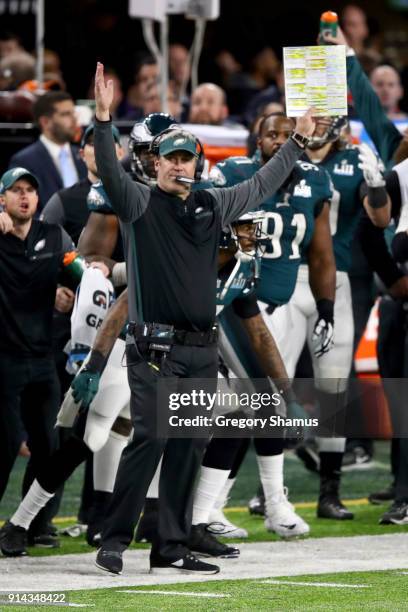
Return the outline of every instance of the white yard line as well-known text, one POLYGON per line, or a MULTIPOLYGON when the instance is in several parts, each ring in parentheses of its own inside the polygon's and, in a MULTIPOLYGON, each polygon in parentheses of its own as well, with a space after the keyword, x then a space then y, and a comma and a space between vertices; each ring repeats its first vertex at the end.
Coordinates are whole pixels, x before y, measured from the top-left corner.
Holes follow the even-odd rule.
POLYGON ((259 581, 259 584, 285 585, 302 586, 324 587, 337 588, 370 588, 371 585, 348 584, 328 582, 304 582, 296 581, 278 580, 274 580, 270 579, 268 580, 259 581))
POLYGON ((26 591, 38 590, 58 592, 79 589, 95 589, 109 587, 156 586, 173 583, 192 583, 197 581, 271 578, 330 573, 384 570, 408 570, 408 532, 375 536, 364 536, 333 538, 311 538, 302 540, 239 544, 242 553, 239 559, 213 561, 221 566, 221 573, 211 576, 170 575, 160 576, 149 574, 149 550, 131 550, 124 553, 124 570, 121 576, 110 575, 97 569, 94 564, 95 552, 83 554, 38 557, 0 558, 0 589, 14 591, 22 588, 26 591))
POLYGON ((200 592, 171 591, 157 590, 129 590, 118 590, 117 593, 136 594, 134 595, 143 594, 154 594, 170 596, 184 596, 193 597, 216 598, 227 598, 232 597, 228 594, 220 594, 200 592))

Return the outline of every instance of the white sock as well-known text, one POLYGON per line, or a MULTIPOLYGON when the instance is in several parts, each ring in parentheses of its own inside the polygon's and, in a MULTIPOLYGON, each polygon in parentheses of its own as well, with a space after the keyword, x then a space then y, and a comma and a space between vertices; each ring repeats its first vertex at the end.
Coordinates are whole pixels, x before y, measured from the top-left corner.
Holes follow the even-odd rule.
POLYGON ((230 470, 223 470, 202 466, 199 481, 196 490, 194 499, 192 524, 196 525, 209 522, 209 515, 226 483, 230 470))
POLYGON ((236 478, 228 478, 218 497, 214 506, 217 509, 223 509, 226 504, 228 500, 229 494, 236 481, 236 478))
POLYGON ((318 446, 319 452, 337 452, 344 453, 346 445, 346 438, 335 438, 317 437, 316 439, 318 446))
POLYGON ((93 479, 94 489, 98 491, 111 492, 113 491, 116 476, 122 452, 128 443, 128 437, 113 431, 110 431, 108 438, 104 446, 94 454, 93 473, 93 479))
POLYGON ((162 458, 159 463, 155 473, 153 477, 146 495, 146 498, 153 499, 158 499, 159 495, 159 486, 162 458))
POLYGON ((283 493, 283 468, 284 454, 282 454, 270 456, 261 456, 257 455, 257 459, 261 482, 263 487, 266 503, 276 495, 283 493))
POLYGON ((37 480, 35 479, 14 515, 11 517, 10 521, 13 525, 22 527, 27 530, 33 520, 39 512, 56 493, 49 493, 41 487, 37 480))

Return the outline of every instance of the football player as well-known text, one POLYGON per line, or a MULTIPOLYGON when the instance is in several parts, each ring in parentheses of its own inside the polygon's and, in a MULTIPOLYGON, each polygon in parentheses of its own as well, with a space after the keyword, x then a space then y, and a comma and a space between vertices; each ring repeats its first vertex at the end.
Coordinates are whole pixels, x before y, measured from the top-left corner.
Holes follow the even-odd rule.
MULTIPOLYGON (((332 413, 335 405, 337 410, 346 406, 347 383, 352 363, 354 330, 350 286, 347 274, 351 263, 351 244, 363 207, 374 224, 384 227, 388 224, 390 216, 390 201, 386 191, 380 163, 368 147, 357 147, 345 143, 341 136, 341 131, 345 121, 341 118, 322 118, 317 119, 315 132, 308 145, 307 156, 310 161, 325 169, 330 175, 333 186, 333 193, 330 209, 330 222, 336 265, 336 304, 325 302, 323 315, 322 305, 314 301, 309 282, 310 269, 304 263, 300 267, 295 291, 288 305, 276 311, 269 321, 290 376, 294 374, 296 365, 305 341, 308 340, 312 355, 317 398, 322 415, 332 413), (326 327, 326 338, 331 345, 334 323, 339 331, 331 352, 319 351, 310 333, 314 325, 326 327)), ((320 518, 351 519, 354 515, 346 509, 339 497, 340 474, 345 441, 343 437, 319 438, 320 472, 320 492, 317 513, 320 518)))

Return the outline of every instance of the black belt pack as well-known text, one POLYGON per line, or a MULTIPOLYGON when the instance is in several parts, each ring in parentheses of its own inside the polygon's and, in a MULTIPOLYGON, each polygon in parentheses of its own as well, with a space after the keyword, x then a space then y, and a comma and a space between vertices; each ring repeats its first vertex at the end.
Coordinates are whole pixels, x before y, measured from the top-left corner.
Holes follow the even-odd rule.
POLYGON ((179 345, 203 347, 217 343, 218 339, 218 328, 216 324, 208 331, 204 332, 200 332, 181 330, 177 330, 171 325, 156 323, 145 323, 139 324, 133 323, 129 323, 127 332, 134 337, 136 341, 142 341, 148 343, 151 350, 170 351, 171 346, 175 344, 179 345))

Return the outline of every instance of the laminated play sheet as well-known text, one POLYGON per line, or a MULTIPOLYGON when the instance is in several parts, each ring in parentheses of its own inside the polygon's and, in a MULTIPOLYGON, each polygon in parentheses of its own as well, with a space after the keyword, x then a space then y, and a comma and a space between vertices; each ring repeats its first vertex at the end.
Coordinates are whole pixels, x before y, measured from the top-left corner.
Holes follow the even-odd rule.
POLYGON ((301 115, 311 106, 316 108, 316 115, 330 116, 339 115, 347 115, 347 83, 345 45, 328 45, 321 46, 284 47, 284 65, 286 108, 287 116, 294 117, 301 115))

